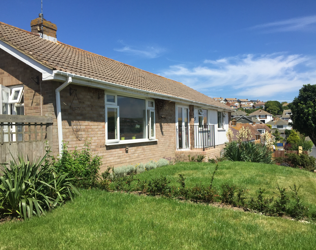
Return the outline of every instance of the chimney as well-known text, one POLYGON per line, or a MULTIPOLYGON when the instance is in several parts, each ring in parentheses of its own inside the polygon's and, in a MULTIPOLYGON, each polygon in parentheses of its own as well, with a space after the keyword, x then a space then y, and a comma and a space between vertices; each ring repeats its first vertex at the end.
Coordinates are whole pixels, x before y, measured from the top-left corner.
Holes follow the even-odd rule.
POLYGON ((48 40, 55 42, 57 42, 57 26, 49 21, 48 21, 45 19, 44 19, 42 14, 40 14, 39 17, 31 21, 31 32, 33 33, 40 34, 41 37, 48 40))

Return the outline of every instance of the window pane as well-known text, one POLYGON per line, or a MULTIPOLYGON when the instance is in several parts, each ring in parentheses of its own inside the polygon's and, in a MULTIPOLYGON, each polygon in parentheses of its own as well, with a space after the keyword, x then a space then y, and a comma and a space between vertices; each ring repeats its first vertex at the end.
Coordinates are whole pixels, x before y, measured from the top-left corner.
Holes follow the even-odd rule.
POLYGON ((108 139, 118 139, 117 128, 117 109, 115 108, 108 108, 108 115, 107 113, 108 121, 108 139))
POLYGON ((148 101, 148 107, 154 107, 154 105, 153 101, 148 101))
POLYGON ((222 113, 220 112, 218 112, 218 128, 222 128, 222 113))
POLYGON ((182 133, 182 116, 183 118, 182 112, 182 108, 180 107, 178 107, 178 141, 179 149, 182 149, 183 148, 182 133))
POLYGON ((146 105, 145 100, 127 97, 118 96, 117 98, 118 105, 120 108, 120 137, 126 140, 131 139, 141 139, 146 138, 146 105))
POLYGON ((151 116, 151 137, 154 137, 154 130, 155 126, 154 121, 155 117, 154 116, 154 112, 150 112, 151 116))
POLYGON ((13 100, 17 100, 18 96, 20 91, 19 90, 15 90, 13 96, 13 100))
POLYGON ((115 103, 115 95, 107 95, 107 102, 114 103, 115 103))
POLYGON ((2 114, 9 114, 9 104, 3 104, 2 107, 2 114))
POLYGON ((24 115, 24 106, 17 106, 16 109, 17 115, 24 115))
POLYGON ((7 90, 4 90, 3 88, 1 95, 2 93, 2 102, 4 103, 8 103, 9 101, 9 92, 11 91, 7 90))

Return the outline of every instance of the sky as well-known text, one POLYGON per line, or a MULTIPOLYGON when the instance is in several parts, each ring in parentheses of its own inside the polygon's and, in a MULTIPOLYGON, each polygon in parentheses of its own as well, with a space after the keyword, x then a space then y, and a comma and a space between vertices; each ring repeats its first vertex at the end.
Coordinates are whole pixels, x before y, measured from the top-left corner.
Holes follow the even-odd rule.
MULTIPOLYGON (((316 0, 310 0, 199 0, 85 0, 43 0, 43 8, 44 18, 56 24, 58 28, 57 37, 59 41, 92 52, 183 83, 211 97, 259 99, 263 101, 274 100, 291 102, 304 84, 316 84, 316 0)), ((30 31, 30 21, 38 16, 41 10, 41 0, 1 0, 0 21, 26 30, 30 31)))

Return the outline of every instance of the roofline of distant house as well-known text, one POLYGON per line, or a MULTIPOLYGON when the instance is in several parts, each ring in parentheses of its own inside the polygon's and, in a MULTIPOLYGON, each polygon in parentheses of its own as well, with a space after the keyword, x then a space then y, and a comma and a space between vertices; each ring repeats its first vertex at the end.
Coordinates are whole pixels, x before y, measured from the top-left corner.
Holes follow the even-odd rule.
POLYGON ((189 105, 192 104, 206 108, 206 107, 215 109, 221 111, 228 111, 232 112, 230 108, 219 107, 215 105, 208 104, 187 99, 170 95, 158 93, 121 85, 109 82, 96 79, 73 74, 49 68, 38 61, 25 54, 16 48, 0 40, 0 49, 1 49, 23 62, 29 66, 42 73, 42 81, 55 80, 64 82, 69 75, 73 78, 73 84, 83 85, 86 86, 109 90, 118 91, 129 93, 135 93, 135 92, 144 96, 155 98, 160 98, 166 100, 184 103, 189 105))

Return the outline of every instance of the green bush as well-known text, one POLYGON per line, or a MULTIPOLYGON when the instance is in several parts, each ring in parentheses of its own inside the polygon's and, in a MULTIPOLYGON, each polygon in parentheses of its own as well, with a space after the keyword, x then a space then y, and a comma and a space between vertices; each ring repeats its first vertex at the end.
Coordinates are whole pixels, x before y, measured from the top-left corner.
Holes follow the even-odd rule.
POLYGON ((25 219, 34 216, 42 216, 46 211, 61 205, 66 201, 73 198, 78 192, 71 182, 67 174, 59 174, 55 172, 53 167, 46 160, 47 153, 43 158, 36 162, 25 161, 23 157, 19 157, 17 162, 14 160, 10 162, 9 166, 5 165, 0 173, 0 213, 15 216, 22 217, 25 219))
POLYGON ((66 144, 63 145, 63 150, 61 158, 59 160, 53 159, 53 163, 55 168, 57 172, 63 174, 67 174, 71 178, 75 178, 74 182, 76 186, 83 187, 90 187, 95 185, 97 180, 101 164, 101 157, 97 156, 92 156, 89 143, 85 143, 84 148, 80 151, 76 149, 70 153, 66 144))
POLYGON ((302 168, 306 170, 311 171, 315 170, 316 164, 315 159, 316 161, 316 158, 312 156, 310 156, 303 154, 298 155, 293 153, 290 153, 285 155, 288 157, 283 160, 288 163, 291 167, 298 168, 302 168))
POLYGON ((270 164, 272 163, 272 151, 266 146, 262 144, 256 144, 252 142, 248 141, 238 143, 234 141, 233 142, 227 143, 225 149, 224 155, 228 160, 235 161, 256 162, 258 162, 270 164))

